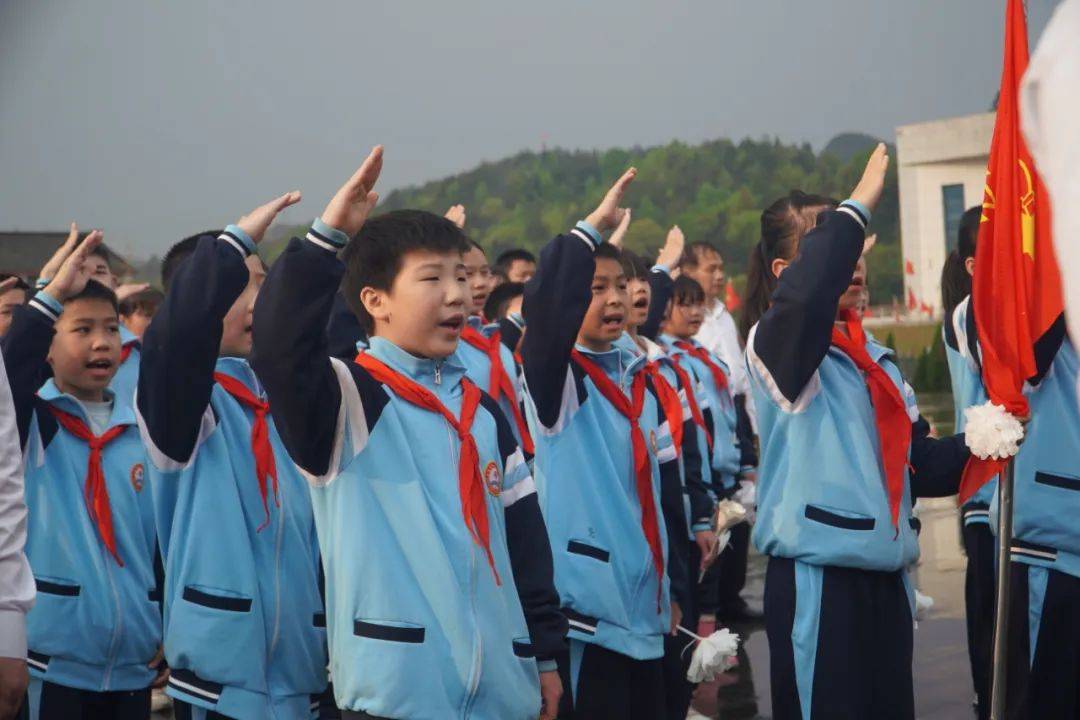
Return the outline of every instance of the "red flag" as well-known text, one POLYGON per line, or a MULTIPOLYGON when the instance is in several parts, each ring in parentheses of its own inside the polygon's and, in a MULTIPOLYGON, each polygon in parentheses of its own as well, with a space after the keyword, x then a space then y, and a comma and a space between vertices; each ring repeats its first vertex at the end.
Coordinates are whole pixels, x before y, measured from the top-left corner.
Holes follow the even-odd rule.
POLYGON ((918 307, 918 303, 914 294, 912 290, 909 287, 908 292, 908 298, 907 305, 909 310, 914 310, 918 307))
POLYGON ((735 289, 733 283, 729 280, 726 285, 725 292, 725 306, 729 312, 733 312, 740 308, 742 303, 741 299, 735 289))
MULTIPOLYGON (((1029 406, 1022 392, 1024 381, 1037 373, 1033 346, 1063 312, 1061 282, 1052 244, 1048 195, 1038 175, 1020 128, 1017 90, 1029 61, 1026 20, 1021 0, 1007 0, 1005 48, 995 127, 990 154, 976 257, 972 299, 981 351, 983 381, 990 399, 1021 419, 1029 415, 1029 406)), ((972 457, 965 469, 959 495, 962 503, 1007 465, 1005 461, 985 461, 972 457)))
POLYGON ((909 260, 905 260, 905 270, 906 274, 913 275, 915 274, 914 264, 909 260))
POLYGON ((928 315, 933 315, 933 308, 925 302, 920 302, 919 308, 921 313, 928 315))

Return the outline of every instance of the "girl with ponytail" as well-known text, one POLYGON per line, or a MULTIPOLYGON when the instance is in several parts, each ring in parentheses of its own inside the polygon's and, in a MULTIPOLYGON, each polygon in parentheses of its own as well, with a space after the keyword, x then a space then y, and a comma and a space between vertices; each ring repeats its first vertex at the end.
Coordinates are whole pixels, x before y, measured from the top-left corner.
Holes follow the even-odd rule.
POLYGON ((754 543, 769 558, 765 587, 765 613, 770 652, 773 709, 776 720, 834 718, 913 718, 912 644, 912 590, 904 570, 918 558, 916 527, 910 511, 916 495, 954 495, 967 454, 962 438, 933 439, 889 350, 866 335, 856 312, 865 285, 865 266, 861 261, 867 225, 882 193, 888 160, 883 143, 874 151, 851 197, 838 205, 829 199, 794 192, 772 204, 762 215, 762 237, 752 261, 744 326, 747 331, 746 353, 761 442, 754 543))
MULTIPOLYGON (((949 254, 942 271, 941 288, 944 313, 942 329, 952 388, 957 431, 963 431, 965 424, 964 409, 985 402, 987 397, 982 384, 973 314, 969 312, 978 230, 982 215, 982 205, 967 209, 961 220, 956 249, 949 254)), ((996 544, 989 521, 989 507, 997 486, 996 479, 985 484, 961 507, 962 535, 967 563, 965 582, 965 596, 968 649, 979 720, 985 720, 989 715, 990 693, 990 671, 994 617, 996 544)))

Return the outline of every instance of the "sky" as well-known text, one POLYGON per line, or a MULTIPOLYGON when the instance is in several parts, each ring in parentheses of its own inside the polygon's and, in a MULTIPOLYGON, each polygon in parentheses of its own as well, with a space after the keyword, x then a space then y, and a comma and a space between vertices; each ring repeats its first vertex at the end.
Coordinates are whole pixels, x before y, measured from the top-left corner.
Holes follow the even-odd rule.
MULTIPOLYGON (((861 131, 894 140, 897 125, 986 111, 999 83, 1005 0, 542 0, 381 0, 254 0, 154 2, 135 0, 0 0, 0 230, 65 230, 69 221, 106 230, 106 243, 140 258, 159 253, 184 235, 230 222, 281 192, 299 188, 305 199, 282 218, 291 224, 311 221, 376 142, 387 146, 380 192, 449 175, 542 144, 577 149, 772 136, 820 147, 840 131, 861 131)), ((1028 0, 1033 46, 1056 0, 1028 0)))

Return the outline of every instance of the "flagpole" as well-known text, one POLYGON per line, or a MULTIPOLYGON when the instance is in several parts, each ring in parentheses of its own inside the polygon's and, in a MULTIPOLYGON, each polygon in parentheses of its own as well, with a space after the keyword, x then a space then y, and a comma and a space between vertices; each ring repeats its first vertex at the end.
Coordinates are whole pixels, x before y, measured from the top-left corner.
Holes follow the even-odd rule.
POLYGON ((997 541, 998 545, 997 579, 993 652, 993 665, 990 720, 1005 720, 1005 701, 1007 674, 1007 646, 1009 621, 1011 550, 1013 515, 1014 463, 1011 459, 1004 472, 1000 474, 998 493, 999 497, 997 541))

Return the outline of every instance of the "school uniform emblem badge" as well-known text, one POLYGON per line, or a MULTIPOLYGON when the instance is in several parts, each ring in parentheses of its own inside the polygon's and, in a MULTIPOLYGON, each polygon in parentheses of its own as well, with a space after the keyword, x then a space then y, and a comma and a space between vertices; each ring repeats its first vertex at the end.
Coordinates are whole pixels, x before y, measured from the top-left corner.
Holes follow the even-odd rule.
POLYGON ((496 463, 493 461, 487 464, 483 473, 483 479, 489 493, 493 496, 499 496, 502 489, 502 476, 496 463))
POLYGON ((144 465, 141 463, 137 463, 130 469, 130 481, 133 488, 137 493, 143 489, 144 469, 144 465))

